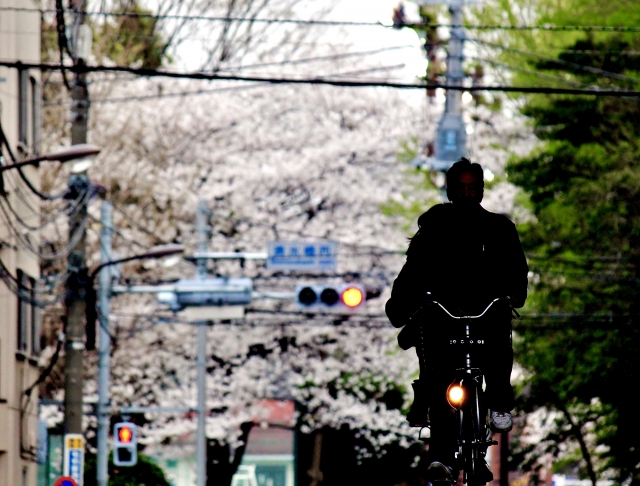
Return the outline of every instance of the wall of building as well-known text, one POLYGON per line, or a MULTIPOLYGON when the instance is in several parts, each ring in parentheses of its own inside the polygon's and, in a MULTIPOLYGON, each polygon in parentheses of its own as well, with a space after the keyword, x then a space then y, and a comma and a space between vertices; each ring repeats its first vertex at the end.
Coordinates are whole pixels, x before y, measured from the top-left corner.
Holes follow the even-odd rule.
MULTIPOLYGON (((27 276, 37 280, 39 276, 39 263, 35 254, 25 250, 11 228, 12 223, 16 228, 16 214, 29 225, 37 226, 39 221, 38 201, 18 179, 16 174, 5 173, 3 177, 6 194, 0 195, 2 207, 0 214, 0 259, 5 268, 0 267, 2 278, 0 282, 0 486, 36 486, 37 470, 34 453, 37 445, 37 390, 27 403, 23 392, 38 378, 39 331, 37 327, 27 326, 21 340, 18 335, 18 321, 19 307, 13 279, 17 277, 19 268, 27 276)), ((18 12, 10 8, 39 8, 32 0, 0 0, 0 60, 38 63, 40 59, 40 16, 38 12, 18 12)), ((19 102, 18 89, 18 76, 15 69, 0 67, 0 122, 13 151, 17 155, 19 138, 18 121, 19 102)), ((22 236, 37 247, 38 235, 34 232, 24 231, 22 236)), ((37 168, 29 168, 24 172, 37 185, 37 168)), ((33 148, 32 137, 28 136, 26 154, 33 148)), ((39 72, 29 72, 35 83, 40 79, 39 72)), ((28 132, 32 134, 33 120, 28 119, 28 132)), ((34 99, 28 99, 29 113, 34 99)), ((37 321, 37 313, 28 318, 37 321)), ((12 162, 5 159, 5 165, 12 162)))

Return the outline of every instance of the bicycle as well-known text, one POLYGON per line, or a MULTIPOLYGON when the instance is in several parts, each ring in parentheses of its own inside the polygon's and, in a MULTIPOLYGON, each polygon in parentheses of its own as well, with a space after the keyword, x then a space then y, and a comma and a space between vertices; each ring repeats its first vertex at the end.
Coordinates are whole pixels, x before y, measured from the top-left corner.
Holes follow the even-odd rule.
MULTIPOLYGON (((479 315, 454 315, 442 304, 433 298, 430 292, 426 292, 430 303, 439 306, 454 322, 462 322, 465 326, 455 326, 455 331, 449 338, 448 346, 462 350, 461 356, 463 360, 462 365, 455 369, 455 377, 446 392, 447 403, 455 410, 456 436, 457 447, 451 467, 452 471, 452 484, 456 483, 460 470, 463 470, 463 482, 470 486, 484 485, 487 481, 480 478, 482 472, 486 473, 487 468, 485 458, 488 448, 492 445, 498 445, 497 441, 492 440, 488 417, 490 412, 484 403, 483 389, 484 375, 481 369, 473 365, 473 355, 481 353, 485 343, 485 338, 473 336, 471 323, 476 319, 482 318, 497 301, 505 300, 513 312, 517 313, 510 304, 509 298, 494 298, 479 315)), ((421 311, 422 306, 411 318, 421 311)), ((424 336, 421 325, 421 336, 424 336)))

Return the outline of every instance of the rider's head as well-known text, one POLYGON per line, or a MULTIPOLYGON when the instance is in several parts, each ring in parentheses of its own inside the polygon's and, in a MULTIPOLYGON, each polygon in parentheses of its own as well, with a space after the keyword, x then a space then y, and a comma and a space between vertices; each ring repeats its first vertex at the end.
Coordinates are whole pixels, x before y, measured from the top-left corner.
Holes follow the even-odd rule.
POLYGON ((476 163, 471 163, 469 159, 462 157, 459 161, 453 164, 446 174, 446 190, 448 199, 456 205, 465 206, 480 204, 483 198, 483 194, 484 184, 482 167, 476 163))

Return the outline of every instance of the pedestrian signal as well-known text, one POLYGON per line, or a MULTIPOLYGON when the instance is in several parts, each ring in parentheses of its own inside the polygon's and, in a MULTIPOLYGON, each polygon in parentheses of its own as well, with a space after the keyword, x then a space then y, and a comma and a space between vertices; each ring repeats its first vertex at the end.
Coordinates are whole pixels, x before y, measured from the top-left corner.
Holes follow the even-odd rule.
POLYGON ((114 440, 113 463, 117 466, 134 466, 137 462, 137 437, 136 424, 129 422, 115 423, 113 433, 114 440))
POLYGON ((325 284, 319 285, 301 284, 296 287, 296 298, 298 306, 304 309, 315 309, 332 308, 345 310, 358 308, 363 304, 366 298, 365 290, 362 284, 344 283, 338 284, 325 284))

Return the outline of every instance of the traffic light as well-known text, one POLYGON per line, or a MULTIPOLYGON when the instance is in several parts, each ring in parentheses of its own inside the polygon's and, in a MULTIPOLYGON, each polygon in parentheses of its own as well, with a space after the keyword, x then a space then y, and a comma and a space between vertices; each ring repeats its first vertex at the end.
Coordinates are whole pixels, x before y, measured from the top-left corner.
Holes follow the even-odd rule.
POLYGON ((341 283, 339 284, 327 284, 319 285, 301 284, 296 287, 296 298, 298 306, 304 309, 310 309, 333 308, 345 310, 355 309, 363 305, 366 295, 364 287, 360 284, 348 283, 341 283))
POLYGON ((136 424, 129 422, 120 422, 115 424, 113 432, 114 442, 113 463, 117 466, 134 466, 137 462, 137 437, 136 424))

